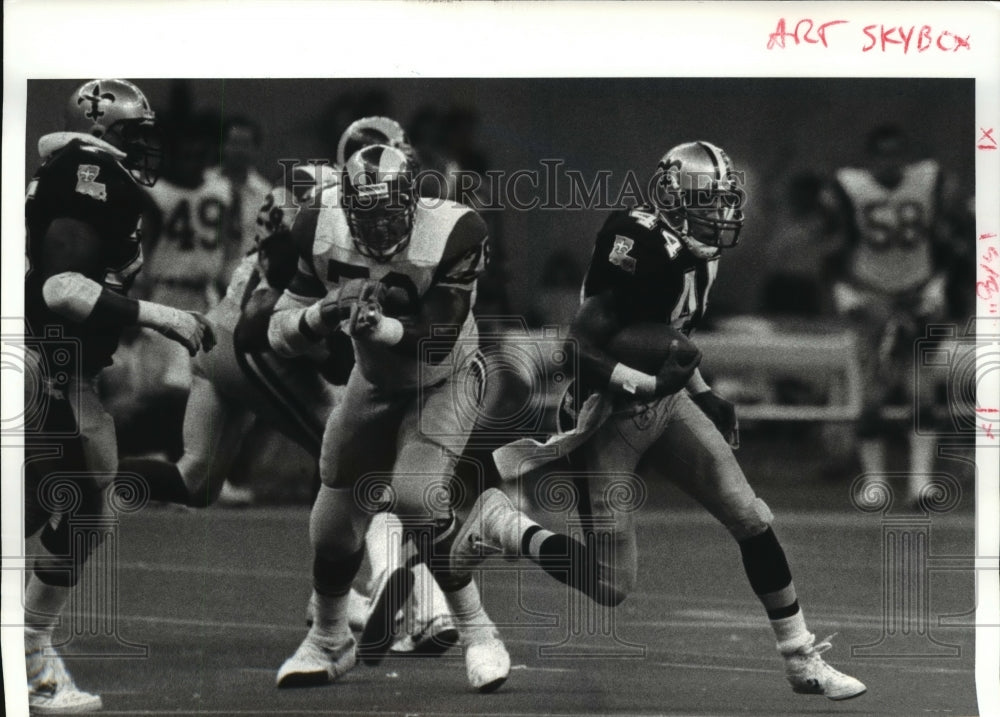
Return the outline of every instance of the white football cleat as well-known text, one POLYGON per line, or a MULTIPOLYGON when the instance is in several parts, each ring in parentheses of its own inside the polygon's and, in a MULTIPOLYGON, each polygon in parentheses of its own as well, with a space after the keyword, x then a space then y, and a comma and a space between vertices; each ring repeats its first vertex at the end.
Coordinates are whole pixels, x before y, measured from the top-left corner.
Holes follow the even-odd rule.
POLYGON ((807 644, 792 652, 784 654, 786 666, 786 678, 795 693, 824 695, 832 700, 845 700, 865 694, 867 688, 862 682, 831 667, 819 656, 831 648, 831 636, 818 643, 813 636, 807 644))
POLYGON ((25 632, 25 653, 29 695, 29 709, 32 714, 76 714, 93 712, 102 709, 102 697, 81 690, 75 685, 62 660, 51 646, 51 635, 46 631, 39 631, 28 628, 25 632), (46 655, 46 649, 50 650, 50 654, 46 655))
POLYGON ((352 636, 339 643, 318 636, 314 629, 310 629, 302 643, 293 655, 285 661, 277 673, 276 684, 279 688, 320 686, 334 681, 354 667, 356 660, 356 641, 352 636))
POLYGON ((467 675, 470 686, 481 693, 488 693, 497 690, 507 679, 510 669, 510 657, 502 640, 494 633, 492 637, 469 644, 465 646, 465 659, 467 675))
POLYGON ((451 551, 451 566, 453 570, 461 572, 470 570, 487 557, 497 555, 511 559, 518 558, 520 534, 519 512, 500 489, 491 488, 483 492, 473 506, 455 538, 451 551))
POLYGON ((459 633, 450 614, 445 613, 433 617, 429 620, 418 624, 411 633, 404 636, 395 642, 391 648, 391 652, 430 656, 439 656, 455 645, 459 639, 459 633))

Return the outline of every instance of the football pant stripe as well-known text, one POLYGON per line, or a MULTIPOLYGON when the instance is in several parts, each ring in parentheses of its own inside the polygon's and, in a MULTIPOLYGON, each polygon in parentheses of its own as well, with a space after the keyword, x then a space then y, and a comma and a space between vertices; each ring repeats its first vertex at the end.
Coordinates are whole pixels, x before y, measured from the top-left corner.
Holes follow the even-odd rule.
POLYGON ((311 413, 303 400, 287 387, 280 376, 261 354, 253 353, 248 356, 248 363, 251 368, 256 370, 261 380, 270 388, 269 394, 274 398, 275 402, 285 408, 287 415, 291 416, 293 421, 305 430, 305 437, 308 443, 305 447, 318 456, 324 426, 313 422, 311 413))

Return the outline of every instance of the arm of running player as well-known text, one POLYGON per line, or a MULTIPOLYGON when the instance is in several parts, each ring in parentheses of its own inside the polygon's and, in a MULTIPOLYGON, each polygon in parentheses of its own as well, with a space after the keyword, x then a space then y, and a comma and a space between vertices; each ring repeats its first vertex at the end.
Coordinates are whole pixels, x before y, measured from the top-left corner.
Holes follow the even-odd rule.
POLYGON ((703 378, 699 369, 696 369, 688 383, 686 388, 692 399, 702 411, 716 426, 732 448, 739 448, 739 423, 734 404, 715 393, 703 378))
MULTIPOLYGON (((387 345, 402 354, 414 357, 420 341, 433 336, 435 328, 452 327, 456 330, 435 336, 435 348, 440 348, 441 361, 446 358, 471 310, 473 290, 488 261, 487 228, 484 221, 473 210, 466 210, 448 236, 441 260, 431 286, 418 301, 412 299, 414 312, 396 316, 383 315, 382 303, 377 297, 363 296, 352 313, 348 330, 354 339, 387 345)), ((402 294, 402 289, 383 287, 383 299, 397 291, 402 294)))
POLYGON ((575 350, 582 370, 592 376, 602 385, 607 384, 612 390, 634 395, 641 399, 656 398, 678 392, 689 379, 697 364, 682 365, 669 358, 656 375, 645 373, 619 362, 603 348, 624 326, 620 318, 621 314, 613 290, 609 289, 585 298, 571 325, 569 337, 570 350, 575 350))
POLYGON ((138 325, 149 327, 184 345, 193 356, 199 349, 210 350, 215 341, 209 322, 201 315, 146 301, 132 299, 104 288, 89 276, 99 275, 103 268, 101 264, 101 240, 94 228, 82 220, 66 217, 53 219, 47 231, 44 243, 45 249, 40 268, 45 278, 42 289, 43 299, 51 310, 69 320, 80 323, 89 322, 121 326, 138 325))

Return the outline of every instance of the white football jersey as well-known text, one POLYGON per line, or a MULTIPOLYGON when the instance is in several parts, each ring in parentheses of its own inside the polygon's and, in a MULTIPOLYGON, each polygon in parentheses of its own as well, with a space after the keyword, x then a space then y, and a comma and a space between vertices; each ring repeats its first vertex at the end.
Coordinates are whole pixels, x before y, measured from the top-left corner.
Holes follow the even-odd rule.
MULTIPOLYGON (((301 212, 292 231, 300 251, 299 274, 314 285, 314 296, 320 296, 349 279, 370 278, 406 292, 413 307, 434 286, 451 287, 472 292, 471 305, 475 302, 476 281, 486 262, 486 226, 474 211, 458 203, 437 199, 420 199, 417 204, 410 241, 403 250, 384 261, 368 257, 356 248, 345 214, 336 201, 329 201, 328 196, 337 194, 335 189, 323 192, 320 197, 323 206, 314 212, 301 212)), ((371 383, 384 388, 408 388, 432 385, 445 379, 478 349, 478 333, 471 309, 458 333, 457 341, 446 351, 431 338, 421 344, 417 356, 405 356, 395 349, 363 342, 354 342, 358 367, 371 383)), ((441 327, 448 346, 454 339, 454 327, 441 327)))
POLYGON ((169 280, 193 284, 200 282, 207 284, 224 276, 226 256, 241 258, 252 248, 256 232, 257 211, 270 187, 258 174, 251 172, 242 188, 239 199, 239 217, 231 217, 234 199, 231 182, 216 167, 205 171, 202 184, 195 188, 181 187, 161 178, 149 191, 162 216, 162 229, 147 266, 148 275, 155 280, 169 280), (235 246, 226 246, 226 242, 236 242, 235 246))
POLYGON ((867 169, 845 168, 837 171, 837 180, 849 200, 858 234, 858 241, 850 258, 849 270, 852 277, 863 285, 891 293, 903 292, 924 284, 933 275, 932 234, 937 217, 940 171, 936 160, 925 160, 905 166, 901 183, 892 189, 882 186, 867 169))

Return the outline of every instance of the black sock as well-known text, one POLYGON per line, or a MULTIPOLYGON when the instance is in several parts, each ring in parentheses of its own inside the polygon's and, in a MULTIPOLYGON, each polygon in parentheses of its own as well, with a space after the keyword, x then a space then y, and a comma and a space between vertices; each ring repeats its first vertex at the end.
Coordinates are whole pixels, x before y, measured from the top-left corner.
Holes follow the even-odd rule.
POLYGON ((119 463, 119 473, 135 473, 145 481, 149 489, 150 500, 188 505, 192 505, 192 499, 176 464, 157 459, 135 458, 122 458, 119 463))
POLYGON ((617 605, 624 596, 617 593, 601 579, 602 572, 596 558, 597 553, 593 548, 595 540, 600 539, 597 534, 590 532, 586 534, 586 544, 565 534, 555 533, 544 539, 538 547, 538 555, 533 555, 530 550, 531 538, 541 529, 533 525, 525 533, 522 540, 522 552, 553 578, 583 593, 596 602, 603 605, 617 605))

